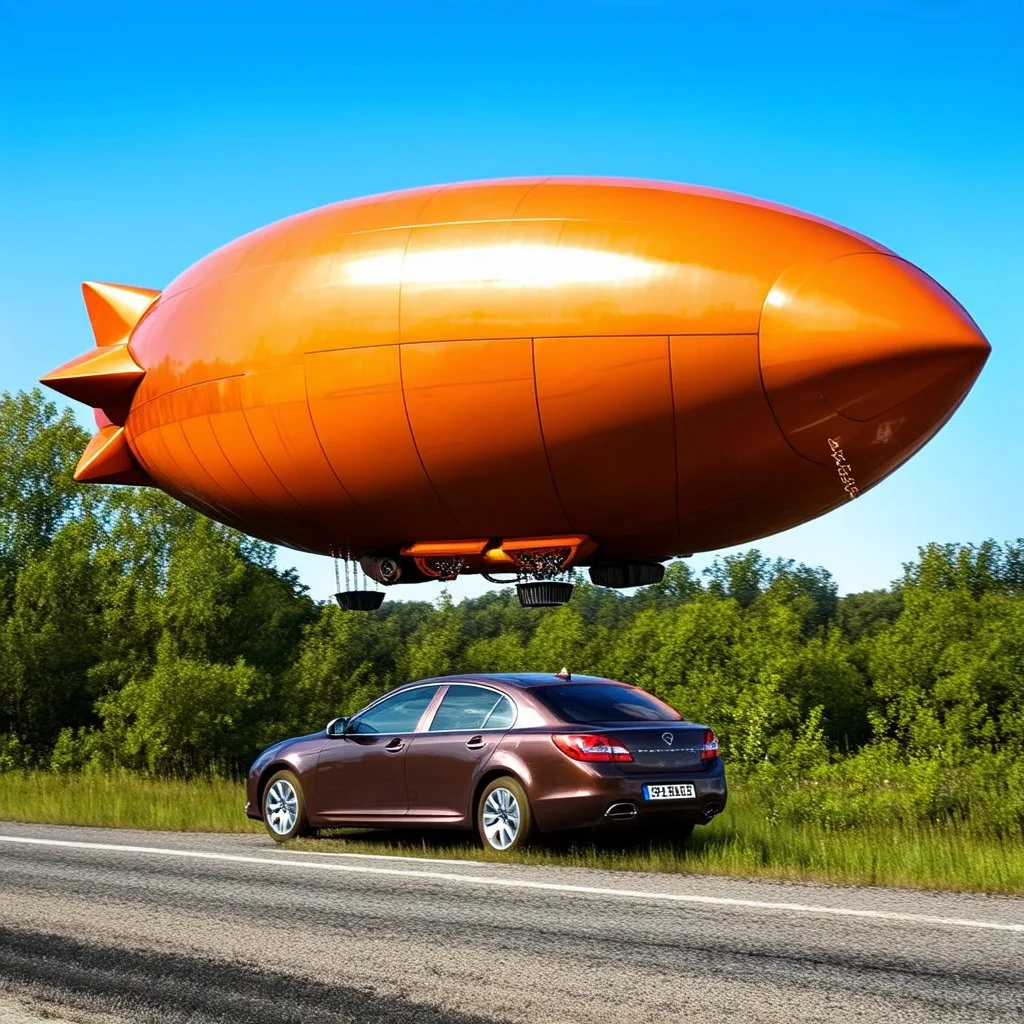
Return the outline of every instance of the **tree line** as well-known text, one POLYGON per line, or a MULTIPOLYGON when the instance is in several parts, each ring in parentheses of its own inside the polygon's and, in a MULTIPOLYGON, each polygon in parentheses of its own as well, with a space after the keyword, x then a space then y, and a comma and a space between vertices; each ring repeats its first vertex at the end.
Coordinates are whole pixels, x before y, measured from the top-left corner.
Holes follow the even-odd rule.
POLYGON ((457 671, 573 670, 624 679, 644 687, 719 733, 729 768, 765 792, 767 812, 809 816, 835 824, 974 818, 999 835, 1021 836, 1024 825, 1024 541, 925 545, 890 588, 841 596, 828 570, 749 552, 720 558, 700 576, 681 560, 668 565, 664 582, 623 595, 579 581, 571 603, 557 610, 523 610, 510 589, 457 603, 388 600, 377 614, 347 613, 311 598, 293 570, 277 568, 272 547, 212 522, 153 489, 82 487, 70 475, 88 437, 70 415, 35 391, 0 395, 0 772, 32 767, 64 771, 129 771, 153 775, 238 774, 269 741, 318 729, 404 680, 457 671))

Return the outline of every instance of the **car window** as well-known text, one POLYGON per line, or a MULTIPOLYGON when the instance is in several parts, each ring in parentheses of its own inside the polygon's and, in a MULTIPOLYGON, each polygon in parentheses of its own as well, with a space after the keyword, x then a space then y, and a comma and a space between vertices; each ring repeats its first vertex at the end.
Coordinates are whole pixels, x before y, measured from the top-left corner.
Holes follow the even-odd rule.
POLYGON ((509 698, 502 696, 496 704, 485 721, 483 727, 487 729, 509 729, 515 721, 516 713, 516 708, 514 704, 509 698))
POLYGON ((515 716, 515 707, 509 699, 493 690, 471 685, 450 685, 435 714, 429 731, 468 731, 487 728, 492 729, 509 728, 515 716))
POLYGON ((438 690, 438 686, 424 686, 401 692, 385 699, 354 719, 346 731, 350 733, 364 734, 383 733, 408 733, 414 731, 421 716, 438 690))
POLYGON ((580 724, 594 724, 633 721, 679 721, 681 717, 678 712, 646 692, 625 686, 609 684, 569 683, 571 684, 539 687, 532 691, 533 695, 565 722, 580 724))

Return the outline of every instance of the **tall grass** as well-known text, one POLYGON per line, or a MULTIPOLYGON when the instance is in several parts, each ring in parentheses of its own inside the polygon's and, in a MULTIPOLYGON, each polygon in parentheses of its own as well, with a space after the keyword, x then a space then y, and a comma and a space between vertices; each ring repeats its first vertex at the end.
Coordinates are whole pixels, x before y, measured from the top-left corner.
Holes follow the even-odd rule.
MULTIPOLYGON (((620 832, 551 837, 513 858, 518 862, 621 870, 705 874, 898 886, 1024 895, 1024 842, 983 836, 959 824, 884 827, 877 825, 833 829, 816 822, 770 822, 749 788, 733 783, 726 812, 696 832, 686 848, 662 841, 644 841, 620 832)), ((244 817, 242 785, 228 780, 151 780, 125 775, 62 775, 36 772, 0 774, 0 820, 180 831, 259 832, 263 826, 244 817)), ((392 854, 506 862, 511 858, 482 850, 469 834, 445 832, 351 830, 293 844, 296 849, 392 854)))
POLYGON ((209 832, 258 832, 263 826, 245 817, 243 787, 237 782, 217 778, 184 780, 172 779, 148 779, 127 774, 61 774, 35 771, 0 773, 0 820, 42 823, 156 830, 209 832))

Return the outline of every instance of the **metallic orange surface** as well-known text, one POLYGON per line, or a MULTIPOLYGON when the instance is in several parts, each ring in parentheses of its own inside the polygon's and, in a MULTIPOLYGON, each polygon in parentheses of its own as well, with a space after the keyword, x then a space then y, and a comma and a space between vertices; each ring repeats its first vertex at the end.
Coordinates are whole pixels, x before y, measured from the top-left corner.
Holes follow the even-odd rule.
POLYGON ((549 537, 554 548, 574 537, 576 562, 644 561, 750 541, 821 515, 874 485, 918 450, 947 420, 975 381, 990 349, 964 308, 927 275, 867 238, 790 209, 710 189, 633 180, 540 178, 436 186, 344 202, 280 221, 223 247, 188 269, 161 293, 100 283, 83 286, 99 349, 53 372, 43 382, 96 408, 101 430, 76 470, 79 480, 153 484, 222 522, 291 548, 345 555, 416 553, 417 564, 432 565, 426 553, 462 558, 463 572, 514 566, 518 540, 549 537))

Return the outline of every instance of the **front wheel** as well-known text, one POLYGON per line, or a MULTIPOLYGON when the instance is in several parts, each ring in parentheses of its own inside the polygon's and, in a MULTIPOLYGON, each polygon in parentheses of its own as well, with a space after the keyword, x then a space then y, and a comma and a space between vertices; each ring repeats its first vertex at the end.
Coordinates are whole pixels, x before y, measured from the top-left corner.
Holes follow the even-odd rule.
POLYGON ((486 786, 480 796, 477 811, 477 827, 482 843, 487 848, 503 854, 521 849, 528 841, 533 830, 532 813, 525 790, 517 780, 509 776, 496 778, 486 786))
POLYGON ((285 770, 276 773, 269 781, 264 791, 263 802, 263 820, 270 835, 277 843, 310 833, 301 785, 294 773, 285 770))

